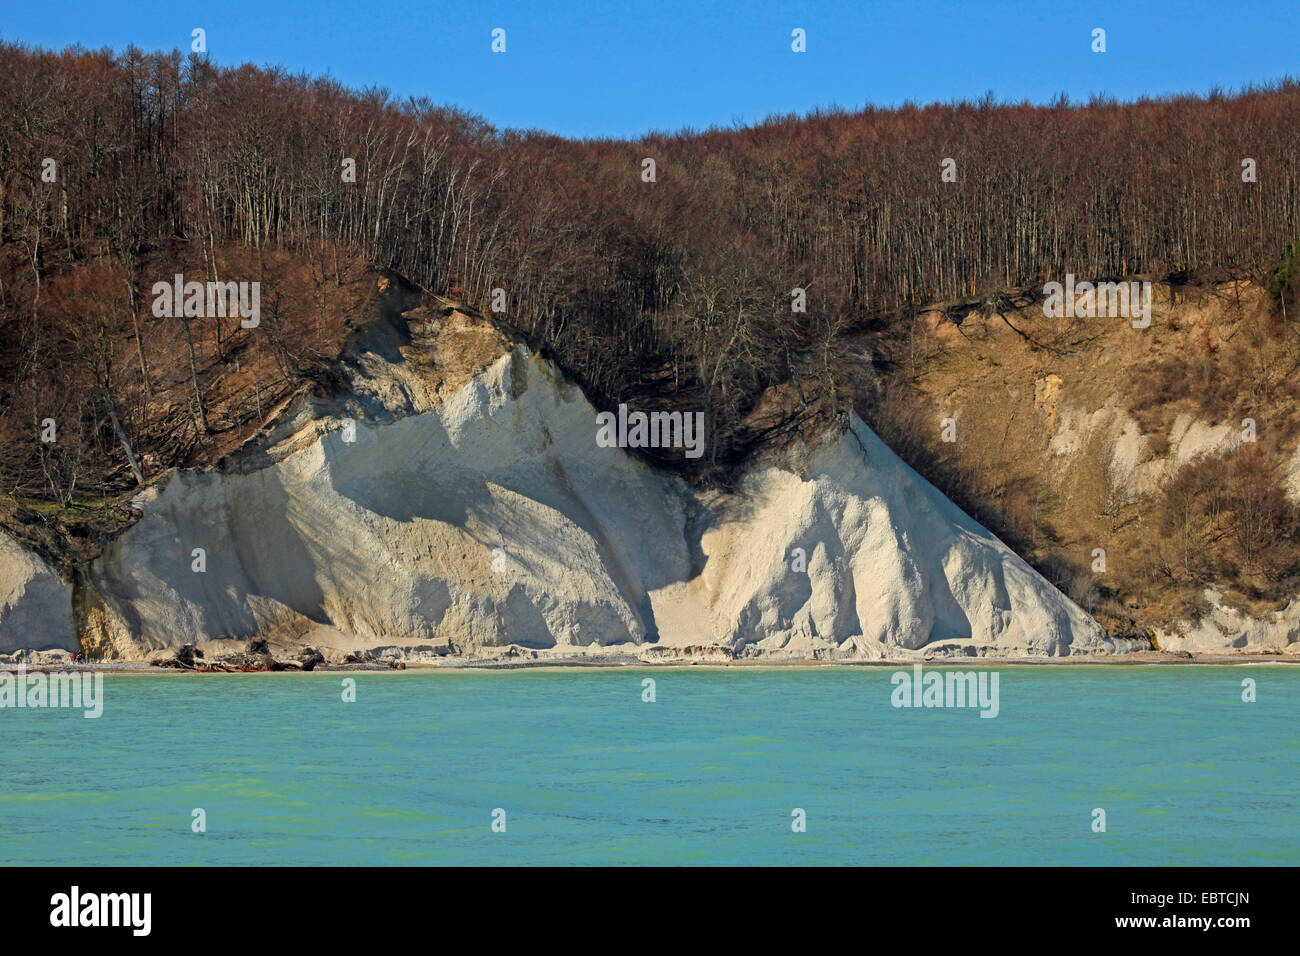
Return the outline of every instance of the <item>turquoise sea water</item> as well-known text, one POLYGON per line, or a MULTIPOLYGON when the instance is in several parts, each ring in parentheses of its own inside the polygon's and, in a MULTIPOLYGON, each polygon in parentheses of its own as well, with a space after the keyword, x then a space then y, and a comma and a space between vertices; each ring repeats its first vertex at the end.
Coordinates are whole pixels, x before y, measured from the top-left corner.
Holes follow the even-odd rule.
POLYGON ((1000 714, 983 720, 976 709, 897 709, 891 706, 891 668, 677 669, 105 676, 105 714, 93 721, 72 710, 0 710, 0 864, 1065 864, 1069 865, 1300 864, 1300 667, 1000 667, 1000 714), (206 810, 207 833, 191 833, 191 811, 206 810), (343 677, 356 679, 356 703, 340 700, 343 677), (1241 681, 1256 680, 1258 702, 1241 702, 1241 681), (807 832, 791 832, 792 809, 806 811, 807 832), (1107 833, 1092 833, 1092 810, 1107 813, 1107 833), (655 679, 657 702, 641 701, 645 677, 655 679), (506 811, 506 833, 491 830, 493 809, 506 811))

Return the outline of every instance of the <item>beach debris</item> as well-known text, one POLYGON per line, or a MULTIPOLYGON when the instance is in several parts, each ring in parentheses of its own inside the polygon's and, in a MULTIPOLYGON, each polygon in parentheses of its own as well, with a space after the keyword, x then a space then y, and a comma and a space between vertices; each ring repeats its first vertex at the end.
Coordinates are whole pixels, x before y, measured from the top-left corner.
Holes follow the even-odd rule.
POLYGON ((318 667, 328 666, 325 657, 317 648, 302 648, 294 659, 280 660, 273 655, 266 639, 256 638, 249 641, 246 650, 223 654, 209 659, 204 659, 204 653, 190 643, 176 649, 173 655, 152 661, 152 666, 164 668, 202 672, 234 673, 296 670, 301 671, 311 671, 318 667))

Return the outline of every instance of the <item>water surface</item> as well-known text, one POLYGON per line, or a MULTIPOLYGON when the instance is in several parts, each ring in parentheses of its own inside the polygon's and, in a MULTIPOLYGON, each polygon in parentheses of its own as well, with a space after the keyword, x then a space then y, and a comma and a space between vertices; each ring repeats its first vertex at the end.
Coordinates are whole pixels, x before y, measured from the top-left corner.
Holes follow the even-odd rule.
POLYGON ((1100 666, 1000 667, 1000 714, 983 720, 976 709, 895 709, 889 668, 691 668, 217 675, 106 675, 104 716, 92 721, 71 710, 0 710, 0 864, 1020 864, 1067 865, 1300 864, 1300 669, 1286 667, 1100 666), (1258 702, 1243 704, 1241 681, 1256 679, 1258 702), (191 832, 192 810, 206 810, 207 833, 191 832), (341 701, 342 678, 356 681, 356 703, 341 701), (807 833, 791 832, 793 809, 806 811, 807 833), (1092 810, 1107 813, 1107 833, 1092 833, 1092 810), (506 833, 491 831, 495 808, 505 809, 506 833), (641 701, 646 677, 655 680, 656 703, 641 701))

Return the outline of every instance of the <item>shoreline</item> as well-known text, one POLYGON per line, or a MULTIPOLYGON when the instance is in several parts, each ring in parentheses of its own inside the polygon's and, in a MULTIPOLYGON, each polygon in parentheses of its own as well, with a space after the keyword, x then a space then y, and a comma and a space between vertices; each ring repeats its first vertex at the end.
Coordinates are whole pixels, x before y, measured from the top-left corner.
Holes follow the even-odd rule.
POLYGON ((765 669, 824 668, 844 669, 867 668, 904 668, 920 665, 930 669, 1083 666, 1129 667, 1142 666, 1237 666, 1300 665, 1300 656, 1271 654, 1197 655, 1162 652, 1138 652, 1134 654, 1048 658, 963 658, 951 657, 868 660, 681 660, 656 661, 615 655, 560 657, 550 659, 458 658, 441 661, 405 661, 323 664, 310 671, 261 669, 241 671, 191 670, 155 666, 147 662, 112 660, 64 662, 0 662, 0 673, 15 673, 22 667, 27 674, 92 672, 204 677, 237 674, 293 674, 331 672, 349 673, 440 672, 456 673, 531 670, 644 669, 765 669))

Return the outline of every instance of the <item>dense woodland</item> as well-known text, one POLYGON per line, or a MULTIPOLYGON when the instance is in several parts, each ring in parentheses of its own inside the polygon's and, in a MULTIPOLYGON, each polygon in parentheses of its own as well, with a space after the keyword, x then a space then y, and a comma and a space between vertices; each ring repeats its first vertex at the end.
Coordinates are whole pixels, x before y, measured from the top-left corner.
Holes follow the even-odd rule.
POLYGON ((1286 244, 1300 236, 1300 83, 1287 81, 1233 95, 1038 105, 983 102, 775 117, 753 127, 650 135, 638 141, 568 140, 537 132, 502 131, 455 109, 252 66, 225 69, 193 55, 32 50, 8 44, 0 47, 0 488, 10 500, 68 506, 128 490, 157 469, 216 458, 222 434, 261 420, 299 381, 326 376, 351 311, 374 304, 357 279, 368 268, 402 276, 421 289, 488 309, 494 288, 506 290, 506 318, 556 359, 600 402, 651 402, 708 409, 711 444, 698 478, 716 477, 770 433, 862 397, 863 370, 843 342, 866 333, 901 337, 919 305, 996 303, 1069 273, 1088 278, 1272 275, 1282 307, 1300 275, 1275 278, 1286 244), (152 316, 150 288, 181 270, 189 277, 264 282, 264 319, 259 330, 152 316), (38 440, 47 416, 63 429, 55 446, 38 440), (795 288, 807 290, 807 311, 791 311, 795 288))

